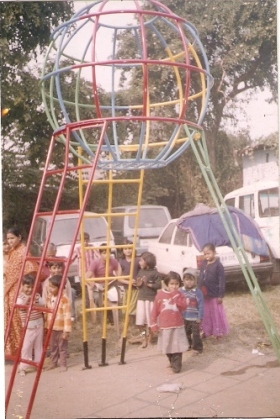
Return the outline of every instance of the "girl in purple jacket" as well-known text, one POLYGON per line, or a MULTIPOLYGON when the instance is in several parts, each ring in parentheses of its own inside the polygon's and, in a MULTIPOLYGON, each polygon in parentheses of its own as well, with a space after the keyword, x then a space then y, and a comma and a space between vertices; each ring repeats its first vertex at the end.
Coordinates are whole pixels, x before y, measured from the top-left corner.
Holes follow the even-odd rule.
POLYGON ((203 262, 201 266, 198 282, 198 286, 202 291, 204 295, 204 316, 202 322, 202 328, 205 338, 212 335, 219 338, 228 333, 229 329, 224 308, 223 301, 225 290, 225 279, 224 268, 220 260, 216 256, 216 252, 214 244, 210 243, 204 244, 203 251, 205 260, 203 262))

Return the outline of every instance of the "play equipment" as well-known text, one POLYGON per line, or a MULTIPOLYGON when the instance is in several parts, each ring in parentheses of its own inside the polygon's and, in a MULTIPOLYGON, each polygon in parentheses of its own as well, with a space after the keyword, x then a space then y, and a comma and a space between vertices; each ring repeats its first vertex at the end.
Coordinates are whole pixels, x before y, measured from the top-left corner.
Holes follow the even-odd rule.
MULTIPOLYGON (((52 228, 56 215, 74 212, 79 215, 68 258, 65 263, 64 283, 78 236, 83 236, 83 216, 94 188, 102 185, 107 196, 107 208, 100 213, 108 222, 108 244, 115 196, 125 191, 125 196, 135 200, 126 203, 136 205, 133 250, 136 242, 138 219, 142 193, 144 170, 164 167, 178 157, 191 145, 200 165, 212 195, 218 192, 218 187, 213 191, 214 178, 209 163, 202 124, 207 108, 212 80, 206 55, 195 27, 157 1, 113 1, 103 0, 89 4, 76 13, 72 18, 55 29, 43 66, 41 81, 42 96, 47 116, 54 132, 51 141, 27 245, 27 252, 31 247, 35 219, 41 215, 52 215, 52 220, 40 258, 26 254, 26 259, 37 260, 39 267, 37 283, 43 266, 47 260, 46 249, 52 238, 52 228), (65 210, 62 199, 72 178, 78 178, 77 209, 65 210), (42 205, 46 191, 53 186, 58 190, 50 211, 45 211, 42 205)), ((85 277, 82 281, 83 319, 83 339, 85 368, 89 369, 86 320, 87 312, 102 311, 103 317, 101 356, 101 365, 106 365, 106 321, 108 306, 105 298, 103 308, 85 308, 85 277)), ((28 363, 36 368, 36 375, 25 417, 29 419, 44 361, 45 351, 38 365, 29 360, 28 363)), ((114 306, 112 310, 126 309, 122 339, 120 363, 124 363, 128 321, 128 305, 114 306)), ((20 356, 19 352, 14 359, 14 367, 7 390, 6 402, 8 406, 20 356)), ((112 248, 107 244, 106 270, 104 280, 105 296, 111 279, 109 275, 108 264, 112 248)), ((279 352, 279 340, 272 320, 267 313, 267 323, 275 342, 274 349, 279 352)), ((253 283, 252 292, 257 289, 257 282, 250 270, 246 270, 246 280, 253 283)), ((226 212, 226 206, 215 200, 222 218, 226 212)), ((240 264, 247 265, 240 245, 237 250, 241 255, 240 264)), ((128 297, 129 301, 132 284, 132 266, 129 278, 128 297)), ((45 344, 45 350, 50 336, 49 331, 45 344)), ((5 336, 11 331, 9 324, 5 336)), ((57 310, 57 305, 53 312, 53 319, 57 310)))
POLYGON ((101 126, 104 127, 101 150, 102 155, 97 164, 97 169, 114 170, 132 170, 163 167, 181 154, 190 145, 190 138, 186 137, 183 125, 187 124, 192 132, 200 127, 206 112, 212 80, 207 59, 196 30, 191 23, 173 13, 162 4, 156 1, 149 1, 145 9, 140 8, 144 2, 134 1, 98 1, 85 7, 75 14, 71 20, 61 25, 54 31, 43 68, 42 81, 42 93, 48 119, 60 141, 68 142, 61 122, 62 118, 71 133, 69 148, 75 156, 79 145, 86 154, 81 158, 86 162, 92 163, 100 137, 101 126), (123 71, 136 83, 124 95, 125 89, 120 90, 118 83, 123 71), (82 93, 82 77, 87 78, 92 90, 91 98, 82 93), (130 50, 126 51, 120 48, 120 39, 124 36, 130 40, 130 50), (109 97, 101 91, 106 80, 106 89, 110 92, 109 97), (77 38, 83 40, 77 49, 77 38), (56 56, 54 63, 49 64, 52 56, 56 56), (65 90, 65 78, 70 89, 65 90), (164 80, 160 80, 161 73, 165 75, 164 80), (165 32, 170 33, 165 40, 165 32))

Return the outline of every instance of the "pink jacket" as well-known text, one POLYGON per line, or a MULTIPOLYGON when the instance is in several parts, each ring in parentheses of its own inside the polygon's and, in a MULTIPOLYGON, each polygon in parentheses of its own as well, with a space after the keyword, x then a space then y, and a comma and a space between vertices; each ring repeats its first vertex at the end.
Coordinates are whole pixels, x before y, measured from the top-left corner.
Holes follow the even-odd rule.
POLYGON ((177 291, 170 292, 165 290, 159 290, 155 298, 153 308, 151 314, 151 330, 156 331, 159 329, 163 329, 180 327, 184 325, 184 320, 182 316, 182 312, 186 310, 187 306, 187 302, 185 297, 181 292, 177 291))

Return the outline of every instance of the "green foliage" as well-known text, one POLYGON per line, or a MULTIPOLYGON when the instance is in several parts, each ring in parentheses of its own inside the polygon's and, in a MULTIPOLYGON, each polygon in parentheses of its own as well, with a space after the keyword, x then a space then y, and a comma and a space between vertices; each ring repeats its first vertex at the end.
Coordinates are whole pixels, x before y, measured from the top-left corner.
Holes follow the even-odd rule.
POLYGON ((0 54, 1 60, 1 108, 10 108, 9 112, 2 120, 2 140, 1 144, 2 162, 2 179, 3 227, 7 228, 12 225, 18 225, 23 232, 27 233, 29 228, 40 181, 42 164, 46 157, 46 153, 52 132, 43 109, 39 86, 38 71, 35 64, 36 55, 48 44, 53 27, 71 16, 72 2, 0 2, 1 20, 0 54))
POLYGON ((270 134, 266 137, 259 137, 254 143, 254 147, 261 146, 263 146, 274 150, 274 151, 275 154, 278 160, 279 156, 279 138, 278 133, 273 133, 271 134, 270 134))
MULTIPOLYGON (((254 93, 256 86, 263 90, 267 86, 273 98, 277 98, 277 73, 276 68, 277 58, 276 1, 272 0, 247 1, 239 0, 232 2, 220 0, 215 1, 207 0, 201 0, 197 2, 181 0, 177 1, 172 1, 164 3, 176 13, 187 18, 197 27, 201 41, 208 57, 214 81, 214 85, 211 92, 211 103, 205 123, 206 129, 217 131, 222 118, 224 107, 238 95, 246 90, 254 93)), ((228 118, 234 118, 234 114, 228 114, 228 118)))
MULTIPOLYGON (((190 21, 198 30, 200 39, 208 57, 214 82, 210 97, 210 101, 204 124, 210 162, 223 195, 241 185, 242 179, 242 165, 237 150, 250 143, 248 134, 242 134, 237 138, 226 133, 227 121, 235 121, 238 126, 238 115, 236 111, 246 104, 240 94, 245 91, 252 95, 259 89, 269 89, 273 101, 277 99, 277 70, 276 0, 245 1, 239 0, 232 2, 221 0, 199 0, 195 2, 191 0, 167 0, 163 3, 174 13, 190 21)), ((198 202, 211 203, 211 197, 190 148, 185 154, 164 169, 148 172, 145 176, 144 199, 153 203, 165 203, 174 217, 185 211, 190 209, 198 202)), ((155 66, 149 66, 149 93, 151 102, 160 102, 160 100, 170 100, 176 89, 175 81, 172 77, 172 72, 167 70, 161 71, 155 66)), ((120 87, 129 86, 126 92, 137 97, 142 95, 141 74, 139 69, 124 67, 120 87)), ((129 33, 124 32, 120 38, 118 56, 123 58, 134 56, 136 52, 132 37, 129 33)), ((165 27, 161 33, 169 46, 176 52, 182 50, 178 36, 174 36, 172 30, 165 27)), ((157 41, 149 43, 150 30, 146 29, 146 36, 149 47, 148 56, 161 57, 161 47, 157 41)), ((188 110, 187 120, 193 120, 197 107, 192 103, 188 110)), ((160 114, 167 117, 169 109, 160 114)))
POLYGON ((60 1, 56 2, 51 1, 23 2, 2 2, 0 4, 1 28, 1 42, 2 74, 11 77, 16 77, 18 73, 18 68, 21 67, 32 58, 36 58, 38 51, 42 52, 45 47, 50 42, 50 35, 54 27, 70 18, 72 14, 72 2, 64 2, 60 1))
MULTIPOLYGON (((191 209, 198 203, 203 203, 210 206, 214 204, 195 157, 189 146, 188 150, 177 159, 166 167, 161 169, 146 171, 144 179, 144 184, 143 203, 167 205, 173 217, 178 217, 187 211, 191 209)), ((224 195, 242 184, 242 161, 241 156, 236 152, 248 144, 248 137, 244 135, 237 137, 227 135, 225 132, 221 131, 216 139, 215 146, 215 151, 217 158, 216 179, 220 187, 222 195, 224 195)))

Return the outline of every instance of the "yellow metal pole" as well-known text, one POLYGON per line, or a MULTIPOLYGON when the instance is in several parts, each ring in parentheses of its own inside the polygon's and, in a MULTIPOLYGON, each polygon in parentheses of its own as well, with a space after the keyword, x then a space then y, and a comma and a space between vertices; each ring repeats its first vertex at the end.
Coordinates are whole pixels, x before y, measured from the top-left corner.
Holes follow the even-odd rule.
POLYGON ((133 248, 132 259, 130 269, 130 278, 127 293, 126 306, 123 306, 126 308, 124 321, 124 325, 122 337, 122 342, 121 353, 120 364, 124 364, 125 347, 126 347, 127 334, 129 318, 129 310, 132 291, 132 284, 134 268, 136 249, 136 244, 137 234, 139 222, 140 208, 142 196, 144 176, 144 172, 143 168, 140 172, 138 188, 137 203, 137 208, 135 222, 133 242, 133 248))

